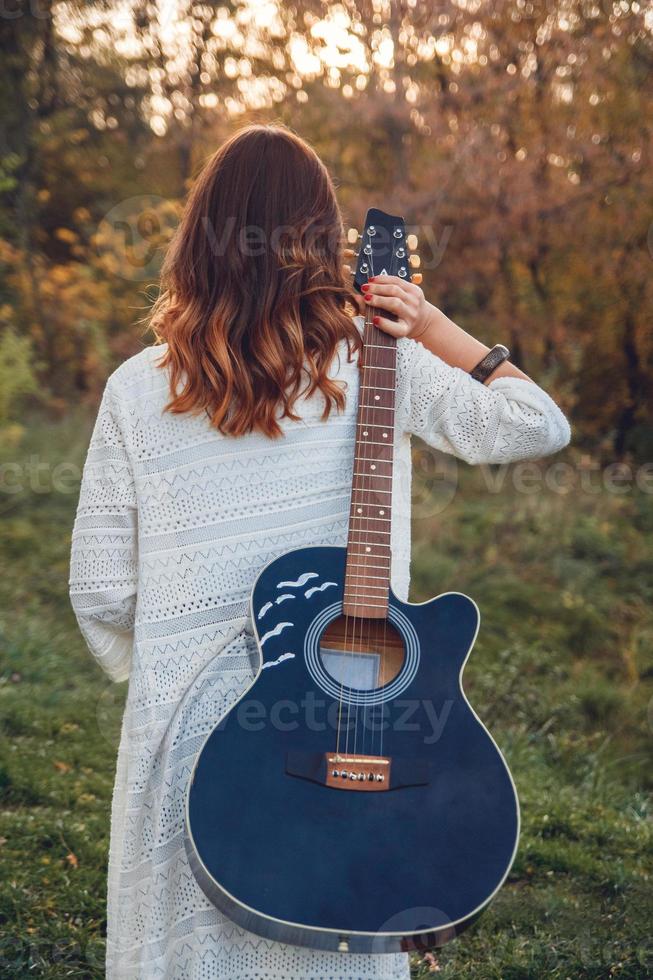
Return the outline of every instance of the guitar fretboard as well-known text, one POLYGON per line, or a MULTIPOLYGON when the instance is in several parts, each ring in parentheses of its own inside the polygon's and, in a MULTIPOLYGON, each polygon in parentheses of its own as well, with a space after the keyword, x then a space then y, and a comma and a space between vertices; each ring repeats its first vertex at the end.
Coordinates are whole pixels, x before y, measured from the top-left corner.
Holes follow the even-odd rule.
POLYGON ((350 513, 343 609, 345 614, 358 617, 385 618, 387 614, 391 559, 391 529, 396 367, 396 339, 373 326, 374 309, 367 309, 360 381, 351 505, 350 513))

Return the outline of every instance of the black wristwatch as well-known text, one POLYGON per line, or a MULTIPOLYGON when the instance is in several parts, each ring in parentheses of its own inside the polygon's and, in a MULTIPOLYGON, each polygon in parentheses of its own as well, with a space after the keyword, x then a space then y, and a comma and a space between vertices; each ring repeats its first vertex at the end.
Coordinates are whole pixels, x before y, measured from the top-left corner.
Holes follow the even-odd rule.
POLYGON ((506 360, 510 357, 510 352, 508 348, 501 344, 497 344, 486 354, 470 373, 471 377, 482 383, 506 360))

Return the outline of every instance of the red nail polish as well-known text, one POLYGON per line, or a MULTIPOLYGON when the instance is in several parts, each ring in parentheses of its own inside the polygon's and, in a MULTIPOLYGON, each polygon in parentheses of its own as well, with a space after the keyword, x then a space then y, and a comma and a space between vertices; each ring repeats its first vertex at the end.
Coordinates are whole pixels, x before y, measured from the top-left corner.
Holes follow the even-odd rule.
POLYGON ((372 296, 368 294, 367 293, 364 297, 365 301, 370 302, 372 301, 372 296))
POLYGON ((372 277, 368 277, 368 282, 374 282, 375 278, 373 275, 372 277))
POLYGON ((361 290, 364 292, 368 290, 369 289, 369 285, 368 284, 365 284, 361 285, 361 290))
POLYGON ((374 316, 373 319, 373 323, 374 325, 378 325, 380 322, 380 317, 378 316, 374 316))

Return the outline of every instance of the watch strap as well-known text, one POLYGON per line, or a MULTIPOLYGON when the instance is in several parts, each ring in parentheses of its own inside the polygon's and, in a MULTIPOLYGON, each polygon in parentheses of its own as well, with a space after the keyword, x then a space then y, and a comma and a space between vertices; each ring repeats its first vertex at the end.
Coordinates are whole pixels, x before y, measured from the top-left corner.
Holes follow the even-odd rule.
POLYGON ((510 357, 510 352, 508 348, 501 344, 497 344, 486 354, 470 373, 471 377, 482 383, 506 360, 510 357))

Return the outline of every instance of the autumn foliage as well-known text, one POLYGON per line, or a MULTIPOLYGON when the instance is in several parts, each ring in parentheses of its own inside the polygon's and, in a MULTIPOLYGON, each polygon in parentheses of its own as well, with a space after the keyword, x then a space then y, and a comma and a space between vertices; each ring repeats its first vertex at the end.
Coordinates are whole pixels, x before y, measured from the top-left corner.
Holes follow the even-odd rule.
POLYGON ((393 1, 253 5, 249 0, 220 4, 179 1, 174 23, 160 19, 156 6, 133 0, 130 17, 116 18, 112 3, 55 3, 15 4, 20 16, 0 18, 3 57, 0 72, 0 351, 9 353, 0 384, 21 376, 15 397, 2 400, 3 424, 12 424, 25 404, 62 412, 82 398, 95 399, 111 366, 143 344, 143 321, 154 298, 162 254, 194 172, 222 139, 245 121, 282 120, 312 142, 336 180, 347 221, 359 225, 368 205, 399 210, 419 236, 425 292, 448 313, 486 342, 507 342, 523 369, 552 389, 574 419, 576 444, 601 452, 650 456, 653 451, 653 332, 651 328, 653 251, 653 170, 651 166, 653 25, 644 5, 630 0, 477 0, 473 3, 393 1))

